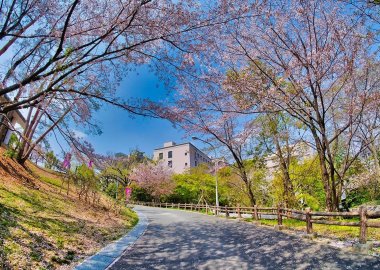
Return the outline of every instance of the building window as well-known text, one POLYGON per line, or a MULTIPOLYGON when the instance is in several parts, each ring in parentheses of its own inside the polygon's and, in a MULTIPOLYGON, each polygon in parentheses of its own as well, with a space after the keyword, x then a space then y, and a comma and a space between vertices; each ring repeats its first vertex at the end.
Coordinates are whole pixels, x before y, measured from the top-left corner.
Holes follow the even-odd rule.
POLYGON ((187 167, 188 163, 185 163, 185 167, 187 167))
POLYGON ((172 168, 172 161, 168 161, 168 167, 172 168))
POLYGON ((168 158, 172 158, 172 151, 169 151, 168 154, 168 158))
POLYGON ((159 153, 159 158, 160 160, 163 159, 163 153, 159 153))
POLYGON ((185 156, 187 156, 187 152, 185 152, 185 156))

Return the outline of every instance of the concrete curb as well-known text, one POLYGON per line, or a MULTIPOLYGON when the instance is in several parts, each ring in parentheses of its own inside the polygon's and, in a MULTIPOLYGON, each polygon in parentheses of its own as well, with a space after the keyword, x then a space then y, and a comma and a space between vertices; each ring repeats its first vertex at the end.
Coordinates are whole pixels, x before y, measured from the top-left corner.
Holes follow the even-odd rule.
POLYGON ((118 240, 110 244, 105 247, 100 251, 94 255, 86 259, 80 264, 73 269, 77 270, 102 270, 106 269, 115 261, 120 257, 127 248, 134 244, 137 240, 145 231, 147 227, 148 223, 147 217, 143 213, 136 211, 137 215, 138 213, 139 220, 138 224, 127 234, 118 240))

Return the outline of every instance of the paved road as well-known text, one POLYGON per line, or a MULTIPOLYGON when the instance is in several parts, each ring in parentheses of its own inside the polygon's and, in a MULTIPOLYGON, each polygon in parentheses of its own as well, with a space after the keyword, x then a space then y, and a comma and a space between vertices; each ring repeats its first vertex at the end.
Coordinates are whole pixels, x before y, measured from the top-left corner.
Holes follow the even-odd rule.
POLYGON ((138 210, 143 212, 148 218, 149 224, 146 231, 131 248, 127 250, 117 262, 111 266, 111 270, 120 269, 257 269, 380 269, 380 258, 352 254, 327 246, 322 245, 277 231, 247 223, 177 210, 153 208, 138 206, 138 210))

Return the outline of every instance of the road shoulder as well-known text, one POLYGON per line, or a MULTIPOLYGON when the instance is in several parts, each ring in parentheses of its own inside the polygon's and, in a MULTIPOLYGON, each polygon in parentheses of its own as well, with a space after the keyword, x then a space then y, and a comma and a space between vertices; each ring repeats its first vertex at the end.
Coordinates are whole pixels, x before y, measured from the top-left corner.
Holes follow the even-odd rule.
POLYGON ((133 245, 145 231, 148 225, 148 221, 146 216, 141 211, 135 210, 139 218, 139 221, 133 229, 127 234, 118 240, 108 245, 101 250, 97 253, 90 257, 84 260, 82 263, 75 267, 76 270, 102 270, 106 269, 119 259, 126 249, 133 245))

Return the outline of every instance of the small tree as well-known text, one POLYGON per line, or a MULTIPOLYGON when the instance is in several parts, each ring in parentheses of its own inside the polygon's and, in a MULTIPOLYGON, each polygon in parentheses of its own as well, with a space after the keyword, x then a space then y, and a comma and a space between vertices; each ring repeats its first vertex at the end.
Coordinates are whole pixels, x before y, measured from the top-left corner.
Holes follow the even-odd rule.
POLYGON ((83 164, 78 167, 77 168, 75 174, 73 175, 74 179, 74 180, 80 188, 78 195, 79 199, 85 198, 84 199, 87 203, 90 199, 91 194, 92 196, 92 203, 95 204, 98 199, 98 193, 97 195, 98 187, 98 180, 96 176, 95 175, 94 170, 90 168, 87 165, 83 164))
POLYGON ((15 133, 12 133, 9 140, 7 145, 8 147, 6 153, 5 151, 5 155, 11 158, 17 157, 16 156, 18 152, 19 146, 20 148, 20 143, 19 139, 15 133))
POLYGON ((46 153, 45 158, 45 168, 49 169, 53 169, 58 166, 58 162, 59 162, 53 151, 50 151, 46 153))
POLYGON ((215 177, 208 173, 209 169, 204 163, 194 168, 190 169, 190 171, 186 173, 174 175, 173 178, 176 186, 174 191, 171 197, 170 196, 171 201, 185 203, 204 203, 215 204, 215 177))

